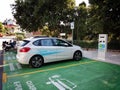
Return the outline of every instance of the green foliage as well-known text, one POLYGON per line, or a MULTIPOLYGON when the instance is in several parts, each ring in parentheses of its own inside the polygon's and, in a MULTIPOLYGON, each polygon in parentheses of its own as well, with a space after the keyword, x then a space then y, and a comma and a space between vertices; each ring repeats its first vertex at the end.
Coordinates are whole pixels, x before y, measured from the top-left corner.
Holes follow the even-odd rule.
POLYGON ((91 8, 90 13, 90 19, 92 20, 89 20, 90 24, 92 24, 92 26, 95 25, 93 29, 94 31, 94 29, 99 33, 106 33, 110 35, 111 37, 111 33, 113 37, 110 38, 110 42, 111 41, 115 40, 120 41, 120 12, 119 14, 120 10, 120 0, 89 0, 89 1, 91 5, 90 10, 91 8), (92 21, 94 22, 91 22, 92 21))
POLYGON ((79 6, 77 10, 75 11, 79 14, 77 15, 79 16, 75 17, 75 27, 74 32, 76 33, 73 35, 76 36, 76 39, 75 38, 74 36, 74 39, 77 40, 83 40, 85 35, 86 35, 87 30, 87 26, 86 22, 87 18, 87 9, 85 3, 84 2, 80 4, 79 5, 79 6))
POLYGON ((0 33, 1 31, 2 33, 4 28, 2 23, 0 21, 0 33))
POLYGON ((25 34, 23 33, 15 33, 16 35, 20 35, 25 36, 25 34))
POLYGON ((98 42, 93 40, 92 41, 86 40, 76 40, 75 39, 74 44, 81 46, 83 48, 93 48, 97 49, 98 47, 98 42))
POLYGON ((43 28, 43 27, 47 21, 49 24, 49 29, 56 29, 58 24, 63 17, 64 17, 63 12, 64 12, 68 9, 73 7, 75 2, 74 0, 16 0, 14 5, 12 6, 13 8, 13 14, 15 18, 16 19, 18 24, 24 29, 26 29, 26 30, 31 32, 32 31, 37 31, 39 29, 43 28))
POLYGON ((43 26, 43 29, 41 29, 42 34, 47 36, 51 36, 51 33, 48 27, 49 26, 44 25, 46 26, 43 26))
POLYGON ((18 41, 19 40, 23 40, 25 38, 25 34, 23 33, 17 33, 15 34, 18 41))
POLYGON ((69 25, 67 26, 60 26, 60 21, 63 21, 65 23, 69 23, 73 21, 75 22, 74 37, 75 35, 74 39, 82 39, 86 32, 86 21, 87 13, 86 4, 84 2, 79 5, 75 11, 75 0, 28 0, 16 0, 14 5, 13 6, 13 14, 15 18, 16 19, 18 24, 24 29, 26 29, 26 31, 37 31, 38 29, 42 31, 44 35, 45 34, 51 36, 59 36, 57 35, 61 32, 68 33, 72 33, 69 25), (48 29, 45 29, 43 28, 47 22, 48 24, 48 29))
POLYGON ((108 49, 119 50, 120 50, 120 42, 116 41, 110 41, 112 42, 108 42, 108 49))
POLYGON ((21 40, 23 40, 25 38, 21 35, 17 35, 16 37, 18 41, 21 40))
MULTIPOLYGON (((75 39, 74 44, 81 46, 83 48, 87 48, 88 49, 90 48, 93 49, 91 48, 96 49, 98 48, 98 41, 92 40, 91 41, 87 40, 76 40, 75 39)), ((118 50, 120 50, 120 42, 112 41, 113 42, 108 42, 107 49, 118 50)))
MULTIPOLYGON (((86 8, 86 4, 83 2, 77 7, 75 7, 75 0, 16 0, 15 3, 12 8, 13 8, 13 14, 18 23, 21 27, 27 31, 31 31, 29 32, 40 30, 42 31, 42 33, 48 36, 57 36, 60 34, 59 33, 63 32, 67 34, 71 34, 73 32, 70 30, 70 26, 69 23, 73 21, 75 22, 74 36, 74 40, 90 40, 97 41, 98 37, 98 34, 103 33, 108 34, 109 43, 114 42, 112 41, 119 42, 120 42, 120 0, 89 0, 89 1, 91 5, 90 6, 86 8), (60 25, 60 21, 63 21, 65 25, 60 25), (48 23, 47 27, 46 28, 46 23, 48 23)), ((85 42, 85 44, 83 42, 83 47, 86 45, 87 48, 90 44, 90 47, 96 45, 96 42, 92 44, 85 42)), ((112 44, 110 44, 111 48, 113 47, 112 44)))

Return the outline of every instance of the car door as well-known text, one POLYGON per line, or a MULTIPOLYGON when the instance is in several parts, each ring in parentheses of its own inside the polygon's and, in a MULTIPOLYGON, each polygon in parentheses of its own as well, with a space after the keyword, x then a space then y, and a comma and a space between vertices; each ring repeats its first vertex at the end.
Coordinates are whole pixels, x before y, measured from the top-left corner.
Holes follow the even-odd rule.
POLYGON ((35 47, 36 50, 34 50, 38 52, 37 53, 41 55, 42 57, 43 55, 44 61, 45 62, 49 62, 56 61, 56 48, 53 44, 52 40, 50 39, 42 39, 38 40, 32 44, 37 45, 36 49, 35 47))
POLYGON ((61 60, 72 59, 73 55, 73 48, 72 44, 69 43, 63 40, 59 39, 55 39, 53 40, 56 48, 56 53, 57 51, 56 56, 56 60, 61 60))

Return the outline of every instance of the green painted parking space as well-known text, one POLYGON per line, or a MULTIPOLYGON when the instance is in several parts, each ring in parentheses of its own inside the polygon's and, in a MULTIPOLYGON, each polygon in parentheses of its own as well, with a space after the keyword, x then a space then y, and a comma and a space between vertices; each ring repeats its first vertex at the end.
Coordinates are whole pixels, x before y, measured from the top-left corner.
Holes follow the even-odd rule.
POLYGON ((4 54, 4 70, 6 82, 3 83, 3 90, 102 90, 120 90, 120 81, 119 83, 120 77, 120 66, 112 64, 101 62, 85 58, 84 58, 80 61, 76 61, 72 60, 59 62, 51 63, 46 64, 40 68, 32 68, 28 65, 20 65, 17 61, 15 55, 16 57, 16 53, 14 52, 7 52, 5 53, 4 54))

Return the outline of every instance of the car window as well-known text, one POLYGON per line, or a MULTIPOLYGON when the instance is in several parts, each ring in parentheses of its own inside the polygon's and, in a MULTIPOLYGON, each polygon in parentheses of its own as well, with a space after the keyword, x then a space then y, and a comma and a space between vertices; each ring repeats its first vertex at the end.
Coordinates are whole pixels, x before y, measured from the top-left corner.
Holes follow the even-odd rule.
POLYGON ((37 40, 33 42, 33 45, 37 46, 41 46, 41 41, 39 40, 37 40))
POLYGON ((73 46, 67 42, 64 41, 59 39, 55 39, 53 40, 56 47, 57 46, 73 46))
POLYGON ((30 42, 29 40, 24 40, 20 42, 19 46, 24 46, 30 42))
POLYGON ((53 46, 53 43, 51 39, 41 39, 41 46, 53 46))

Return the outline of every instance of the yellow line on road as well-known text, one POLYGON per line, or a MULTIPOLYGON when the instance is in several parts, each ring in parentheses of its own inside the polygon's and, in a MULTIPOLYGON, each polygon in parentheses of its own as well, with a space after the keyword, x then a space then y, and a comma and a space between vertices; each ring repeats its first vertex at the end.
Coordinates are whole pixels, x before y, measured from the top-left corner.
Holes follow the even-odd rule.
POLYGON ((98 62, 96 61, 89 61, 91 62, 86 62, 74 64, 66 65, 67 66, 62 66, 54 68, 47 69, 43 70, 41 70, 30 72, 20 74, 10 75, 6 76, 9 78, 16 77, 20 76, 33 74, 41 72, 51 71, 59 69, 67 68, 80 65, 85 64, 93 63, 94 62, 98 62))
POLYGON ((5 83, 6 83, 7 79, 7 75, 8 74, 4 73, 2 75, 2 82, 5 83))

